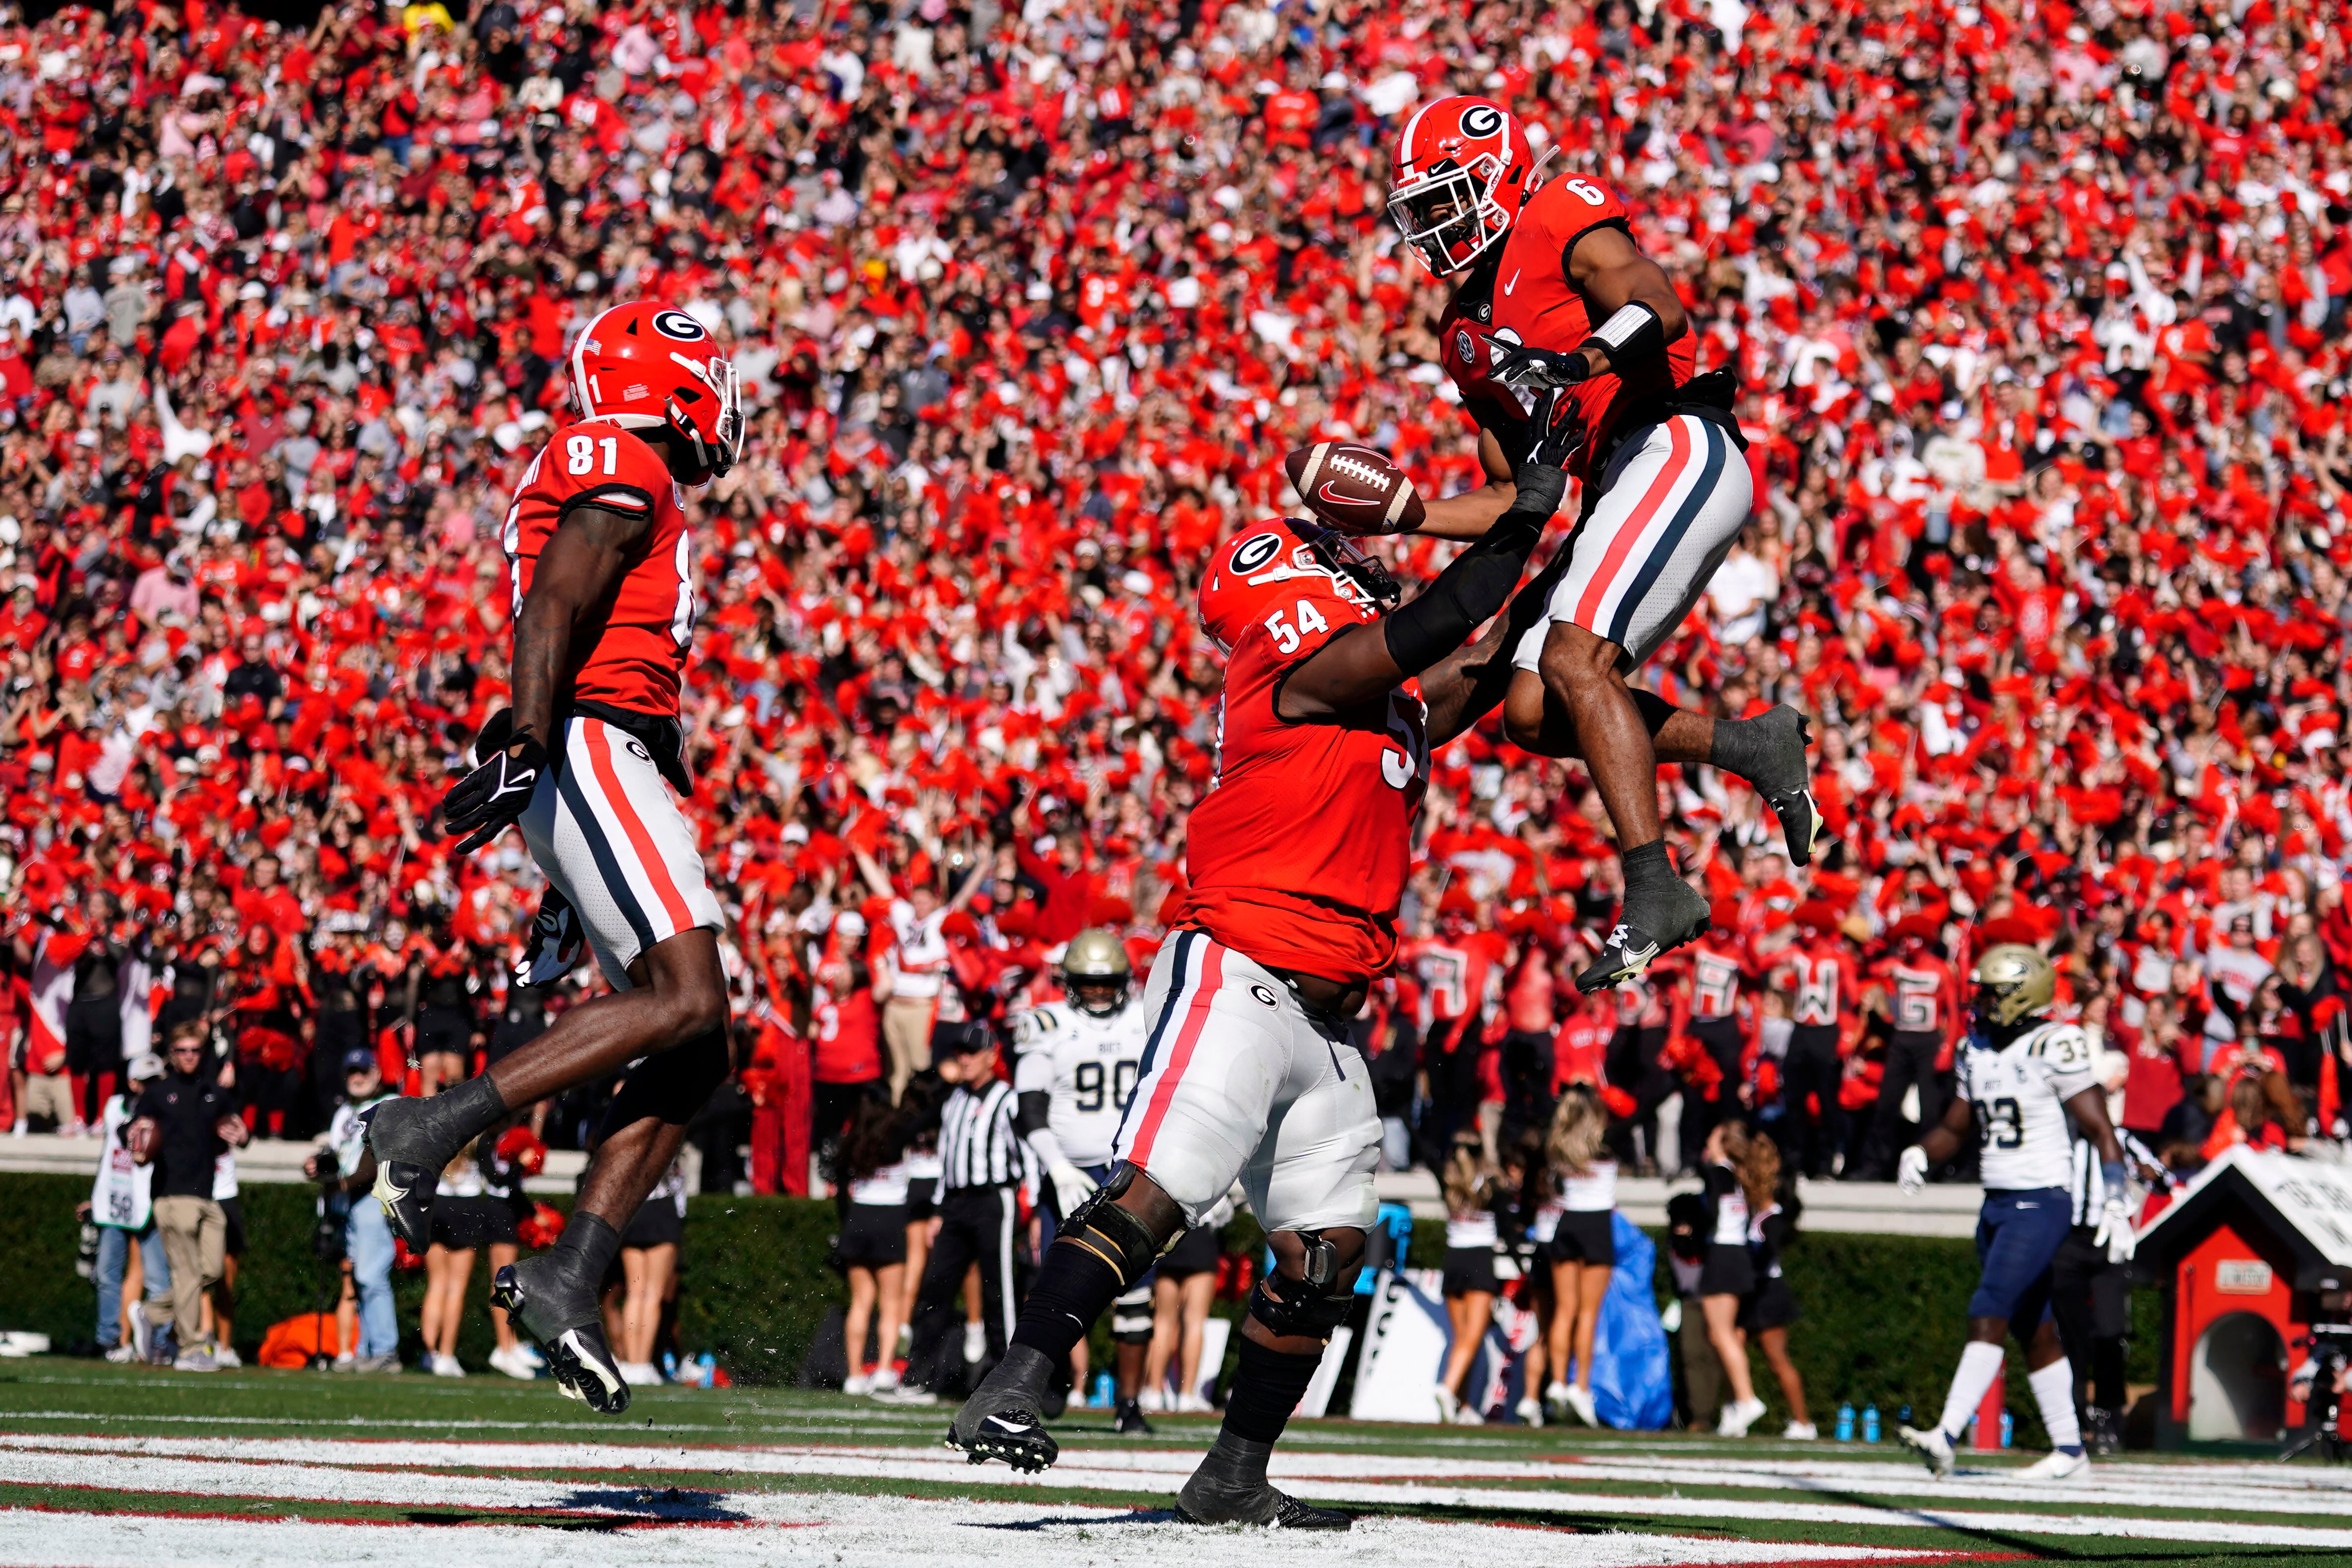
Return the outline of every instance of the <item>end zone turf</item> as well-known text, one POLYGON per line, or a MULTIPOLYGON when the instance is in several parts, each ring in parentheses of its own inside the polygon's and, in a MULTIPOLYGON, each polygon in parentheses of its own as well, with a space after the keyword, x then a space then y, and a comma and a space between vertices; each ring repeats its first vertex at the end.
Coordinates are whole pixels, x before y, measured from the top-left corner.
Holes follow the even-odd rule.
MULTIPOLYGON (((1209 1419, 1168 1418, 1151 1439, 1117 1438, 1100 1413, 1080 1412, 1058 1426, 1065 1462, 1041 1478, 969 1464, 937 1445, 945 1411, 891 1409, 835 1396, 753 1391, 646 1390, 625 1418, 598 1422, 545 1385, 246 1372, 204 1378, 46 1359, 0 1368, 0 1563, 32 1564, 268 1564, 357 1560, 431 1568, 485 1560, 511 1568, 737 1561, 886 1563, 1027 1561, 1140 1563, 1204 1548, 1210 1531, 1173 1521, 1166 1504, 1214 1429, 1209 1419)), ((1277 1462, 1276 1479, 1308 1500, 1360 1510, 1358 1529, 1342 1542, 1309 1537, 1254 1539, 1252 1555, 1283 1563, 1371 1554, 1399 1563, 1612 1568, 1618 1565, 2065 1559, 2194 1563, 2352 1563, 2352 1475, 2320 1468, 2140 1460, 2101 1465, 2079 1486, 2026 1484, 2007 1458, 1938 1483, 1885 1446, 1732 1442, 1671 1435, 1397 1427, 1321 1421, 1299 1426, 1277 1462)))

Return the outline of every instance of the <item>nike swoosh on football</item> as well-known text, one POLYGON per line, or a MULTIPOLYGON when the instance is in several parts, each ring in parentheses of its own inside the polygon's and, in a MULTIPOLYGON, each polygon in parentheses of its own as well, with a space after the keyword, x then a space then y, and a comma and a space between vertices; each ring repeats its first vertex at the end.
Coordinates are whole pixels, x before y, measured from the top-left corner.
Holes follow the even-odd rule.
POLYGON ((1353 505, 1361 503, 1334 491, 1331 481, 1325 481, 1318 489, 1322 500, 1336 505, 1353 505))

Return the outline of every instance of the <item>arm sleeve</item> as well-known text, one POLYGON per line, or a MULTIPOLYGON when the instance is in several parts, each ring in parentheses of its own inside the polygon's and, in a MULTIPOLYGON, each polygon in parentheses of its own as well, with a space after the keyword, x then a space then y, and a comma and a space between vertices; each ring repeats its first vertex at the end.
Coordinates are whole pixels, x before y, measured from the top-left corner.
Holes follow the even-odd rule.
POLYGON ((1388 650, 1403 676, 1415 676, 1458 649, 1475 629, 1503 608, 1544 528, 1557 511, 1565 492, 1565 473, 1548 466, 1529 464, 1520 470, 1517 496, 1484 536, 1460 552, 1422 594, 1386 618, 1381 625, 1388 650))

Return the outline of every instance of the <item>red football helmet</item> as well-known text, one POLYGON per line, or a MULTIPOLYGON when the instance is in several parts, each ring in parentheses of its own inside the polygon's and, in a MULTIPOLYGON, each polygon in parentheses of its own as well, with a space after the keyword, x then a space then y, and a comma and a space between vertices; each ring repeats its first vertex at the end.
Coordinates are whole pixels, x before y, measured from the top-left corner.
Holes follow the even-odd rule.
POLYGON ((1328 579, 1331 594, 1348 603, 1383 616, 1396 606, 1402 592, 1382 563, 1364 553, 1350 538, 1309 519, 1279 518, 1264 521, 1218 548, 1199 597, 1200 624, 1226 653, 1251 625, 1263 621, 1270 609, 1286 607, 1297 598, 1297 589, 1285 586, 1305 577, 1328 579))
POLYGON ((711 333, 690 314, 650 301, 636 301, 610 308, 591 320, 576 339, 571 357, 572 399, 583 417, 606 419, 627 429, 672 428, 690 444, 699 466, 710 475, 726 474, 740 454, 743 433, 738 378, 730 362, 719 354, 711 333))
POLYGON ((1537 159, 1520 121, 1500 105, 1482 98, 1455 95, 1422 107, 1408 121, 1397 145, 1388 205, 1391 221, 1434 276, 1460 271, 1507 234, 1532 186, 1537 159))

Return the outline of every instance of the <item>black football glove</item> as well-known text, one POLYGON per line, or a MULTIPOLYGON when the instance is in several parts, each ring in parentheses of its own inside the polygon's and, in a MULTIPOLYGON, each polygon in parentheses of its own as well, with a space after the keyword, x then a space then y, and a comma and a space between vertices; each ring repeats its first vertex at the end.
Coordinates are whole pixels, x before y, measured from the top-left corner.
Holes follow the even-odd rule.
POLYGON ((1496 342, 1493 345, 1492 366, 1494 375, 1515 388, 1559 389, 1589 380, 1593 373, 1583 353, 1559 353, 1528 345, 1496 342))
POLYGON ((503 710, 486 724, 476 752, 485 760, 446 793, 442 805, 446 831, 468 836, 455 847, 462 857, 488 843, 526 811, 537 784, 550 764, 544 745, 530 731, 513 732, 510 710, 503 710), (485 744, 498 748, 483 753, 485 744))
POLYGON ((1534 466, 1550 469, 1564 469, 1574 454, 1582 447, 1589 433, 1580 402, 1568 388, 1540 390, 1537 395, 1529 416, 1533 439, 1517 479, 1522 489, 1530 482, 1527 468, 1534 466))

